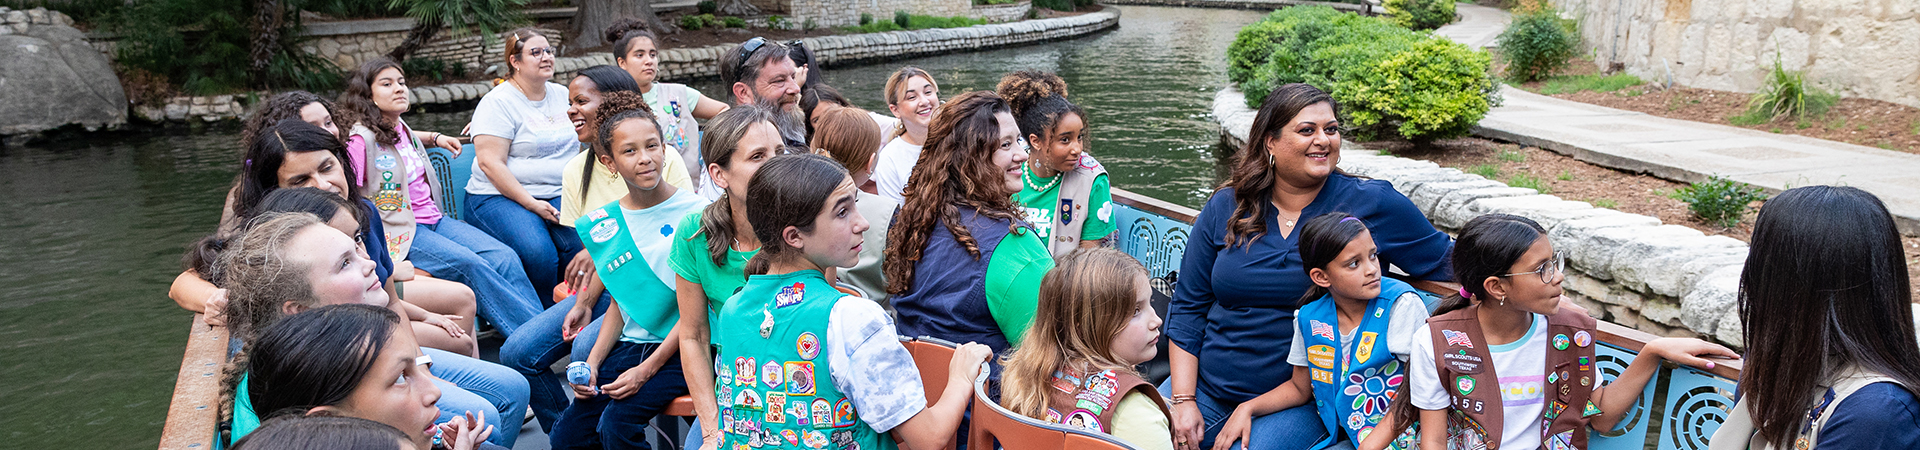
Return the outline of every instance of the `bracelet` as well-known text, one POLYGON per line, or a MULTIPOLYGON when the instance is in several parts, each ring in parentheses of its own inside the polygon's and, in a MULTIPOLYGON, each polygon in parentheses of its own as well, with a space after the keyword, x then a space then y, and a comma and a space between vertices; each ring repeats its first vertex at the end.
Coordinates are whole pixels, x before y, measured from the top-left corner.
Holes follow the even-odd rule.
POLYGON ((1195 401, 1195 394, 1172 394, 1170 404, 1173 405, 1178 405, 1183 403, 1195 401))

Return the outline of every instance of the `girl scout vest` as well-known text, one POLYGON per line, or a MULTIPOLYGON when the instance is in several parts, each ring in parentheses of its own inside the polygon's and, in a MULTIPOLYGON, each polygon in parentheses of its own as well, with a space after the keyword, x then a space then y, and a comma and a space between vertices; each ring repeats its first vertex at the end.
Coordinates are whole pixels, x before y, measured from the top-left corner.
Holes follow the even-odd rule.
POLYGON ((1105 370, 1091 374, 1082 374, 1069 367, 1064 367, 1055 372, 1051 381, 1045 420, 1093 431, 1111 434, 1118 403, 1129 393, 1138 392, 1152 399, 1163 414, 1170 416, 1167 406, 1154 386, 1128 371, 1105 370))
MULTIPOLYGON (((658 236, 633 236, 618 200, 588 213, 576 220, 575 229, 588 253, 593 259, 601 281, 618 302, 629 327, 637 326, 655 337, 665 338, 678 318, 678 311, 673 285, 675 275, 666 262, 676 231, 670 223, 647 233, 659 232, 658 236), (649 247, 647 252, 641 249, 642 245, 649 247)), ((690 212, 698 209, 701 203, 687 203, 677 194, 654 208, 682 208, 690 212)), ((675 223, 682 214, 671 214, 675 223)))
MULTIPOLYGON (((379 141, 374 132, 363 124, 357 123, 351 127, 350 135, 360 137, 364 144, 365 165, 361 171, 367 182, 361 192, 373 203, 385 230, 384 237, 390 257, 395 261, 406 260, 416 233, 415 215, 411 208, 412 200, 409 196, 407 175, 410 169, 406 158, 392 145, 379 141)), ((440 196, 440 188, 431 185, 438 179, 431 163, 424 168, 434 202, 439 205, 448 205, 440 196)), ((402 126, 407 138, 411 140, 411 151, 422 152, 426 149, 410 128, 402 126)), ((423 153, 419 160, 426 161, 423 153)))
MULTIPOLYGON (((1793 444, 1794 450, 1807 450, 1819 442, 1819 435, 1830 416, 1831 409, 1843 402, 1859 389, 1873 383, 1897 381, 1882 374, 1865 371, 1857 367, 1847 367, 1839 370, 1833 380, 1821 383, 1816 389, 1815 396, 1818 402, 1809 409, 1806 420, 1797 431, 1793 444)), ((1709 450, 1745 450, 1752 449, 1775 450, 1775 446, 1763 440, 1755 442, 1757 430, 1750 413, 1749 398, 1741 398, 1730 412, 1727 419, 1709 441, 1709 450)))
POLYGON ((975 242, 981 257, 975 259, 958 243, 944 221, 937 221, 920 259, 916 263, 913 284, 909 292, 893 297, 891 301, 898 315, 896 326, 901 336, 930 336, 953 342, 974 342, 986 345, 997 354, 1010 348, 1010 341, 1000 330, 988 307, 984 284, 987 269, 997 246, 1009 232, 1009 225, 1020 226, 1022 232, 1031 233, 1025 220, 1009 221, 981 216, 974 208, 959 207, 957 212, 961 224, 968 229, 975 242))
POLYGON ((692 100, 686 95, 690 89, 681 84, 656 82, 650 92, 657 95, 655 102, 649 105, 659 118, 658 124, 665 130, 661 133, 665 142, 678 150, 696 191, 704 191, 705 165, 701 163, 701 153, 699 127, 693 115, 692 100))
MULTIPOLYGON (((1439 378, 1451 398, 1448 428, 1450 448, 1498 450, 1503 436, 1503 414, 1498 377, 1477 317, 1478 304, 1428 319, 1439 378)), ((1588 434, 1585 429, 1589 417, 1601 412, 1590 400, 1594 383, 1600 383, 1599 373, 1593 369, 1595 354, 1591 332, 1596 320, 1570 308, 1561 308, 1554 314, 1546 317, 1551 346, 1545 357, 1547 372, 1544 382, 1542 449, 1586 449, 1588 434)))
POLYGON ((1295 315, 1304 333, 1300 338, 1307 351, 1314 400, 1320 419, 1330 436, 1311 447, 1315 450, 1329 447, 1343 437, 1357 447, 1384 417, 1406 375, 1404 364, 1389 352, 1386 337, 1394 303, 1401 295, 1413 292, 1413 287, 1397 280, 1382 278, 1380 295, 1369 301, 1350 346, 1341 346, 1337 305, 1329 294, 1300 308, 1295 315))
POLYGON ((1106 174, 1105 168, 1090 155, 1083 153, 1074 168, 1063 175, 1058 193, 1058 208, 1055 214, 1056 218, 1051 225, 1051 238, 1048 243, 1049 254, 1057 258, 1079 247, 1082 231, 1089 213, 1088 209, 1093 185, 1098 176, 1106 174))
POLYGON ((877 432, 861 420, 853 403, 832 384, 830 359, 822 354, 831 310, 837 302, 850 298, 826 281, 818 271, 804 271, 781 275, 750 276, 747 283, 723 308, 719 316, 733 318, 716 323, 712 337, 717 348, 715 392, 723 438, 721 448, 792 449, 848 449, 889 450, 897 448, 893 438, 877 432))

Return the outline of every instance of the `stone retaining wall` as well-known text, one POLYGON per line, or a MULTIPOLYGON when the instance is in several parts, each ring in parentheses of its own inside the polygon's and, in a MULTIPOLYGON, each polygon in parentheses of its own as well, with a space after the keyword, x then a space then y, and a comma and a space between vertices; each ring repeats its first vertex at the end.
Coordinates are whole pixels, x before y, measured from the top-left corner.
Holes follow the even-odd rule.
POLYGON ((1761 87, 1777 54, 1786 70, 1807 70, 1808 79, 1848 97, 1861 97, 1920 107, 1920 35, 1920 2, 1909 0, 1871 1, 1839 0, 1551 0, 1554 5, 1579 21, 1584 45, 1593 51, 1595 64, 1604 69, 1613 64, 1622 64, 1627 72, 1647 80, 1668 80, 1684 86, 1751 93, 1761 87))
POLYGON ((36 8, 29 10, 17 10, 5 7, 0 7, 0 35, 27 34, 30 28, 35 25, 52 25, 70 27, 74 21, 64 13, 43 8, 36 8))
MULTIPOLYGON (((332 61, 343 70, 352 70, 364 61, 388 53, 403 41, 413 23, 411 19, 401 18, 312 24, 307 27, 306 40, 301 43, 301 50, 332 61)), ((488 39, 474 31, 457 38, 449 31, 444 32, 408 58, 439 60, 452 64, 464 64, 469 73, 480 73, 488 67, 504 63, 504 32, 488 39)), ((565 33, 560 30, 535 28, 556 47, 564 45, 565 33)))
MULTIPOLYGON (((1564 294, 1597 318, 1662 336, 1699 336, 1737 347, 1743 342, 1736 301, 1738 277, 1748 251, 1746 243, 1723 236, 1709 236, 1688 227, 1663 224, 1656 218, 1601 208, 1506 184, 1425 161, 1373 154, 1350 146, 1341 156, 1339 167, 1351 173, 1388 181, 1415 203, 1437 228, 1455 234, 1470 218, 1489 213, 1513 214, 1531 218, 1547 228, 1556 248, 1569 255, 1564 294)), ((1223 139, 1236 147, 1243 145, 1256 113, 1245 106, 1245 96, 1232 87, 1217 92, 1212 112, 1222 127, 1223 139)))
POLYGON ((1362 13, 1369 15, 1377 15, 1382 13, 1378 0, 1372 0, 1364 4, 1299 0, 1102 0, 1101 3, 1111 5, 1126 5, 1215 8, 1261 10, 1273 10, 1291 6, 1327 6, 1339 10, 1362 13))
POLYGON ((1025 19, 1032 9, 1031 0, 1024 0, 1019 2, 999 5, 974 5, 968 15, 973 17, 987 20, 991 22, 1011 22, 1025 19))
POLYGON ((869 14, 877 21, 891 20, 897 10, 915 14, 945 17, 958 16, 968 16, 972 8, 971 0, 753 0, 753 4, 767 14, 780 14, 799 20, 814 19, 819 26, 830 27, 857 25, 862 14, 869 14))

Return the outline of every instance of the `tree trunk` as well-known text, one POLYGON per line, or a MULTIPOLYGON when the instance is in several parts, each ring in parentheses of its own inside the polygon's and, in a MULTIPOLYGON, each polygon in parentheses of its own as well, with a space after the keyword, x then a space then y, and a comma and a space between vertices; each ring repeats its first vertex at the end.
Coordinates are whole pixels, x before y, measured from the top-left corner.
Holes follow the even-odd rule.
POLYGON ((718 12, 723 15, 746 16, 758 15, 762 12, 748 0, 717 0, 720 2, 718 6, 718 12))
POLYGON ((285 14, 285 2, 281 0, 266 0, 255 3, 252 20, 252 30, 256 37, 251 44, 249 53, 248 78, 256 88, 266 88, 268 84, 268 71, 274 51, 280 44, 279 40, 282 30, 285 14))
POLYGON ((386 55, 397 63, 402 62, 412 53, 422 48, 437 36, 443 26, 443 24, 422 22, 417 21, 414 27, 410 29, 405 39, 395 48, 386 55))
POLYGON ((575 48, 592 48, 611 44, 605 38, 606 29, 621 18, 638 18, 646 23, 651 31, 658 35, 677 32, 678 30, 664 23, 653 10, 650 0, 581 0, 576 2, 578 8, 572 20, 573 28, 570 36, 566 43, 575 48))

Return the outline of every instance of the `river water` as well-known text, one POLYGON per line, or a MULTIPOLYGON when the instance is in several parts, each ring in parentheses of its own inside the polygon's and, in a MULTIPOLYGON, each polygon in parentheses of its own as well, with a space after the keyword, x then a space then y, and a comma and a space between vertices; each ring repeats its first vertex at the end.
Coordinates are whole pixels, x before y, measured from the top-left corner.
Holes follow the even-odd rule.
MULTIPOLYGON (((0 431, 1 448, 153 448, 161 433, 190 317, 164 296, 185 245, 214 228, 223 194, 238 168, 237 129, 218 128, 196 132, 123 133, 28 147, 0 147, 0 431)), ((918 58, 827 70, 827 80, 863 107, 884 112, 881 88, 885 75, 907 64, 936 73, 944 99, 967 90, 990 89, 1002 74, 1025 68, 1060 73, 1090 117, 1091 151, 1108 169, 1114 186, 1197 208, 1222 175, 1217 126, 1207 118, 1213 92, 1226 85, 1224 51, 1238 28, 1260 18, 1260 12, 1232 10, 1124 7, 1120 28, 1077 39, 989 51, 918 58)), ((470 113, 411 114, 407 121, 422 130, 458 131, 470 113)), ((715 98, 721 92, 716 81, 692 83, 715 98)))

